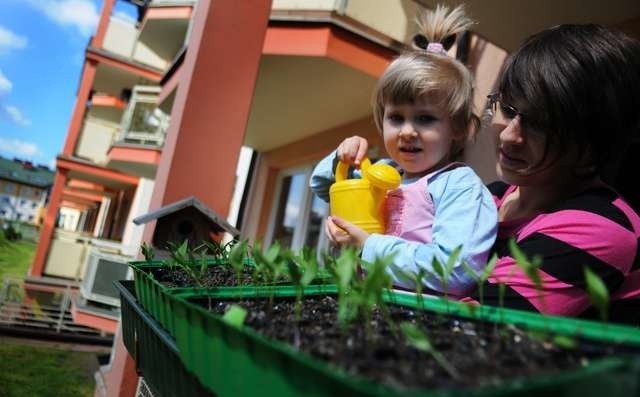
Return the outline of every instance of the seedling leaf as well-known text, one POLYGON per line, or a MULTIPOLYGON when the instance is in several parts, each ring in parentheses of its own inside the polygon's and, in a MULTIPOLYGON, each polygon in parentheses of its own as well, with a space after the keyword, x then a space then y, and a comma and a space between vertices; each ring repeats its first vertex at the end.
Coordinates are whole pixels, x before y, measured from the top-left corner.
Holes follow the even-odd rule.
POLYGON ((431 343, 424 333, 414 324, 409 322, 404 322, 399 325, 406 339, 408 344, 417 349, 429 353, 433 351, 431 343))
POLYGON ((232 304, 227 309, 225 313, 222 317, 222 320, 226 323, 236 328, 241 328, 244 324, 245 319, 247 314, 247 310, 238 305, 232 304))
POLYGON ((598 311, 602 321, 607 321, 607 315, 610 298, 609 293, 606 286, 600 277, 589 268, 585 266, 584 269, 585 280, 588 294, 593 305, 598 311))

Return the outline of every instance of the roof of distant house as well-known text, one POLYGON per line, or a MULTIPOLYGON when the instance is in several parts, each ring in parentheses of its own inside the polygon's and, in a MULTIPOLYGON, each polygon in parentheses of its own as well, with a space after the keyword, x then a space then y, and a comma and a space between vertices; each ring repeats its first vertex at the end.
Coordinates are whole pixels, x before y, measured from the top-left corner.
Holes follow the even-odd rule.
POLYGON ((49 187, 53 184, 54 174, 56 173, 44 165, 36 165, 29 161, 23 160, 16 158, 12 160, 0 156, 0 179, 8 180, 27 185, 43 188, 49 187))

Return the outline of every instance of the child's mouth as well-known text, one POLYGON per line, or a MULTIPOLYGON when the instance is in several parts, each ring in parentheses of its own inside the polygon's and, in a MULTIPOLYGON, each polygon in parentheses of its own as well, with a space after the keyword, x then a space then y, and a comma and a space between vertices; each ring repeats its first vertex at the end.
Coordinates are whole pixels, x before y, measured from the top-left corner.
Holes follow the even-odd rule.
POLYGON ((422 151, 422 149, 418 147, 401 147, 398 149, 402 152, 411 153, 417 153, 421 151, 422 151))

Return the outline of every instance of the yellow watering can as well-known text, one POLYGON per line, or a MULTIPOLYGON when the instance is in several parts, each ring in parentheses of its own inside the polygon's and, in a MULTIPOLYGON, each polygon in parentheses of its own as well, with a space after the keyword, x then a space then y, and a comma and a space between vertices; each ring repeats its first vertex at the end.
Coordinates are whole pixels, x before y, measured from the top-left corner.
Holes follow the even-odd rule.
POLYGON ((330 213, 354 224, 369 233, 383 233, 385 229, 383 211, 383 207, 386 191, 397 188, 400 184, 401 176, 395 168, 385 163, 372 164, 366 157, 361 163, 362 179, 347 179, 348 165, 342 162, 337 163, 335 174, 335 183, 330 186, 330 213))

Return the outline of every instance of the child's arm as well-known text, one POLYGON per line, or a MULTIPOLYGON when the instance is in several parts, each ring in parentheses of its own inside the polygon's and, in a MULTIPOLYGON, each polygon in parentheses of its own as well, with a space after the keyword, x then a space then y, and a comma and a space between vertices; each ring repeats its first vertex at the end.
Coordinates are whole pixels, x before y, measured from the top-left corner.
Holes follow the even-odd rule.
MULTIPOLYGON (((434 256, 444 265, 448 260, 450 255, 458 246, 462 245, 462 251, 450 277, 446 289, 448 294, 463 295, 476 282, 463 268, 461 261, 466 261, 472 269, 480 270, 486 265, 488 253, 494 242, 497 232, 497 212, 492 196, 472 170, 468 167, 460 167, 453 170, 439 174, 429 182, 429 190, 435 206, 435 215, 432 232, 433 243, 427 244, 412 242, 396 237, 377 234, 370 235, 363 247, 362 258, 367 261, 373 261, 377 257, 395 254, 393 264, 406 271, 417 272, 419 268, 425 268, 431 275, 424 280, 425 286, 433 290, 445 292, 445 287, 435 274, 432 264, 434 256)), ((390 271, 395 284, 409 289, 415 286, 406 285, 390 271)))
POLYGON ((310 188, 318 197, 327 202, 329 201, 329 188, 335 181, 335 176, 334 171, 339 160, 358 168, 368 149, 368 141, 364 138, 357 136, 352 136, 342 141, 337 149, 332 152, 317 164, 312 174, 310 182, 310 188))
POLYGON ((309 184, 312 191, 320 198, 326 202, 329 202, 329 191, 330 187, 335 181, 335 176, 334 172, 337 162, 336 151, 333 151, 316 165, 312 173, 309 184))

